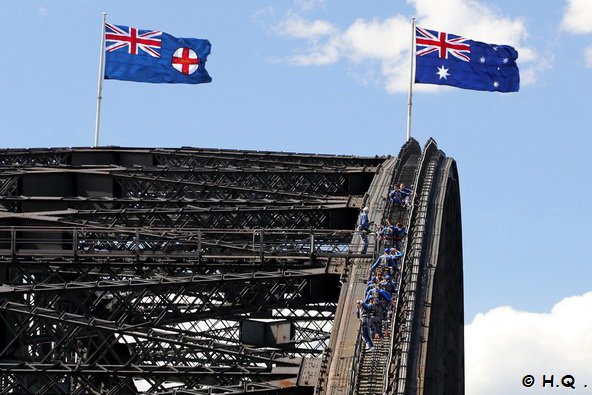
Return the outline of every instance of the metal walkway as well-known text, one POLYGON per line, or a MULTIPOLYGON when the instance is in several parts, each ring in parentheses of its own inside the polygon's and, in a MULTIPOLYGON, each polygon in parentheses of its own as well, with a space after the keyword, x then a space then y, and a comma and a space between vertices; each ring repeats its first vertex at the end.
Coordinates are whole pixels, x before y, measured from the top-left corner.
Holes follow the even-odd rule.
MULTIPOLYGON (((447 228, 449 241, 455 240, 456 246, 444 255, 438 253, 440 232, 444 218, 444 200, 450 195, 458 199, 458 185, 449 160, 444 167, 445 156, 437 147, 434 141, 430 140, 423 151, 412 141, 403 147, 393 170, 391 183, 403 183, 414 188, 414 196, 411 208, 390 207, 386 202, 382 205, 384 216, 381 223, 387 218, 393 223, 402 222, 407 226, 408 236, 404 243, 404 255, 397 290, 392 297, 395 303, 383 324, 384 339, 372 339, 376 349, 368 352, 360 335, 360 321, 355 315, 355 300, 363 298, 365 287, 368 280, 370 260, 355 263, 345 290, 341 295, 339 304, 348 312, 339 324, 340 330, 334 333, 339 338, 347 337, 348 345, 331 343, 338 349, 331 348, 331 364, 327 374, 327 385, 321 380, 316 393, 323 395, 420 395, 425 393, 464 394, 464 387, 462 349, 462 333, 455 329, 448 333, 430 331, 430 324, 442 328, 462 328, 462 317, 441 315, 431 322, 432 302, 442 306, 447 304, 433 297, 442 298, 441 286, 434 281, 437 265, 452 265, 450 276, 444 282, 459 287, 458 275, 462 276, 462 261, 460 245, 460 231, 453 227, 460 225, 460 212, 453 212, 458 206, 448 214, 456 220, 447 228), (457 364, 445 367, 439 360, 446 359, 446 355, 451 353, 456 357, 447 359, 457 364), (428 348, 429 337, 434 347, 428 348), (447 390, 441 393, 444 383, 447 390), (444 371, 449 371, 446 376, 441 376, 444 371)), ((451 295, 449 306, 462 305, 462 292, 460 302, 451 295)), ((386 192, 370 189, 375 193, 380 193, 386 199, 386 192)), ((383 251, 378 243, 376 251, 383 251)), ((454 306, 452 311, 460 311, 454 306)))

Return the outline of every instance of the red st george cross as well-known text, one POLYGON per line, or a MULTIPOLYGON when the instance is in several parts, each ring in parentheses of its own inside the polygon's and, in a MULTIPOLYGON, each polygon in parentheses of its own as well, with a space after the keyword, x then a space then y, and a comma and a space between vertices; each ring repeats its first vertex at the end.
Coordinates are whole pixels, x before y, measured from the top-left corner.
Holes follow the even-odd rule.
POLYGON ((174 68, 184 74, 188 75, 194 72, 198 68, 199 60, 196 53, 192 49, 188 48, 178 48, 174 53, 172 59, 172 64, 174 68))
POLYGON ((140 49, 151 56, 160 58, 160 53, 156 49, 161 49, 161 39, 156 37, 160 37, 163 33, 160 31, 146 31, 140 34, 139 34, 139 29, 131 27, 117 26, 106 22, 106 29, 105 38, 107 42, 106 51, 111 52, 115 51, 121 48, 127 47, 129 54, 138 55, 140 49))
POLYGON ((417 51, 417 56, 423 56, 438 51, 440 58, 448 59, 448 54, 449 54, 463 61, 470 61, 470 57, 468 55, 470 52, 470 44, 464 44, 464 41, 468 41, 468 39, 461 37, 456 37, 452 38, 448 33, 432 31, 418 27, 416 29, 416 45, 424 48, 417 51))

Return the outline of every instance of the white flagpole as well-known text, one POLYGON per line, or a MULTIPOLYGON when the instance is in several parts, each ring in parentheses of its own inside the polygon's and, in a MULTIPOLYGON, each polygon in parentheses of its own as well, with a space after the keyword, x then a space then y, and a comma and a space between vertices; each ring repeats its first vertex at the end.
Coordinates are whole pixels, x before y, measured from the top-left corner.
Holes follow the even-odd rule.
POLYGON ((415 16, 412 19, 411 45, 410 52, 410 76, 408 94, 408 107, 407 120, 406 141, 409 141, 411 138, 411 126, 412 104, 412 96, 414 80, 415 52, 415 39, 416 35, 415 16))
POLYGON ((106 12, 102 13, 101 39, 100 60, 98 80, 97 96, 96 115, 95 131, 94 142, 94 148, 98 147, 99 142, 100 117, 102 94, 102 85, 104 77, 104 66, 105 44, 105 32, 106 16, 106 12))

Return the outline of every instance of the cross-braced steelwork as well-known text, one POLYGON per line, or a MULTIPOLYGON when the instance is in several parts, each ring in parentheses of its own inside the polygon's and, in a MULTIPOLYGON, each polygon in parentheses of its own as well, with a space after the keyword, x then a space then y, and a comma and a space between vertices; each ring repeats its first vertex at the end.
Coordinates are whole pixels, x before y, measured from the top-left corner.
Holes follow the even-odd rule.
POLYGON ((0 394, 315 394, 322 395, 385 394, 414 395, 464 393, 462 330, 462 257, 459 196, 456 166, 430 140, 423 151, 415 140, 405 143, 398 157, 370 157, 201 149, 139 149, 135 148, 2 150, 0 159, 0 394), (404 223, 409 233, 399 246, 404 252, 391 309, 385 318, 385 339, 376 340, 375 352, 364 350, 354 300, 363 297, 378 247, 384 247, 375 230, 387 221, 404 223), (409 204, 401 207, 387 197, 393 184, 402 182, 414 189, 409 204), (357 230, 358 213, 367 205, 375 227, 368 237, 357 230), (366 238, 369 252, 361 253, 366 238))
POLYGON ((254 392, 313 393, 316 375, 331 335, 340 288, 340 281, 358 250, 351 244, 358 212, 368 189, 384 158, 197 149, 70 149, 6 150, 0 152, 0 308, 0 393, 36 394, 231 393, 254 392))

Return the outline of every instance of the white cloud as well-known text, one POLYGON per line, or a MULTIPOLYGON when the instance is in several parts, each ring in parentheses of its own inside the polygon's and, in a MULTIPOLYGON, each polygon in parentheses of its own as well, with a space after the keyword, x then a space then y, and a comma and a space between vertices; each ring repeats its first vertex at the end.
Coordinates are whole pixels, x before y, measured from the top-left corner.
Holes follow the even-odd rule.
POLYGON ((373 59, 386 61, 400 55, 409 49, 411 34, 409 20, 401 16, 395 16, 382 21, 377 19, 366 21, 362 19, 356 20, 340 37, 342 52, 351 60, 373 59))
POLYGON ((285 18, 272 29, 278 34, 298 38, 312 38, 331 35, 336 33, 337 29, 330 23, 325 21, 319 20, 309 21, 304 19, 297 15, 293 14, 285 18))
POLYGON ((510 307, 500 307, 483 314, 478 314, 472 322, 465 327, 465 374, 467 395, 490 395, 527 393, 532 394, 542 393, 549 389, 549 384, 542 388, 544 375, 547 380, 554 374, 554 385, 561 384, 561 378, 566 375, 573 375, 576 380, 574 387, 584 389, 584 385, 592 386, 592 321, 592 291, 583 295, 566 298, 555 305, 549 313, 533 313, 518 311, 510 307), (535 377, 535 385, 526 389, 522 384, 522 379, 527 373, 535 377))
POLYGON ((339 52, 335 45, 329 44, 325 44, 323 45, 314 45, 308 50, 306 54, 292 56, 291 62, 298 65, 302 65, 306 66, 311 65, 323 65, 332 64, 338 61, 339 57, 339 52))
POLYGON ((502 16, 500 12, 483 3, 469 0, 410 0, 415 6, 419 16, 418 20, 422 26, 438 30, 449 31, 472 39, 489 43, 506 44, 517 47, 524 41, 527 35, 525 23, 521 18, 510 18, 502 16))
POLYGON ((584 34, 592 32, 592 2, 589 0, 568 0, 567 6, 562 19, 561 26, 562 29, 571 33, 584 34))
MULTIPOLYGON (((592 33, 592 2, 589 0, 567 0, 567 4, 561 23, 561 29, 567 32, 575 34, 587 34, 592 33)), ((584 59, 586 66, 592 68, 592 47, 589 47, 584 50, 584 59)))
POLYGON ((536 84, 539 80, 541 75, 546 71, 552 68, 554 58, 555 57, 551 56, 545 59, 538 59, 536 63, 533 65, 520 70, 520 78, 522 86, 532 85, 536 84))
MULTIPOLYGON (((344 59, 358 64, 365 61, 376 61, 381 64, 382 82, 388 92, 404 92, 408 89, 409 73, 409 51, 411 36, 411 24, 408 17, 401 15, 395 15, 385 19, 357 20, 344 29, 338 29, 334 24, 319 20, 306 20, 291 11, 274 29, 276 33, 295 38, 308 38, 308 47, 300 50, 298 54, 290 57, 289 62, 301 65, 322 65, 334 63, 344 59)), ((503 17, 498 11, 476 0, 408 0, 416 9, 418 25, 437 30, 442 30, 484 42, 511 45, 517 48, 520 54, 518 64, 528 78, 522 81, 522 86, 535 82, 539 73, 545 68, 534 68, 522 67, 539 58, 535 50, 525 46, 527 31, 524 21, 520 18, 503 17)), ((548 61, 545 66, 551 67, 548 61)))

